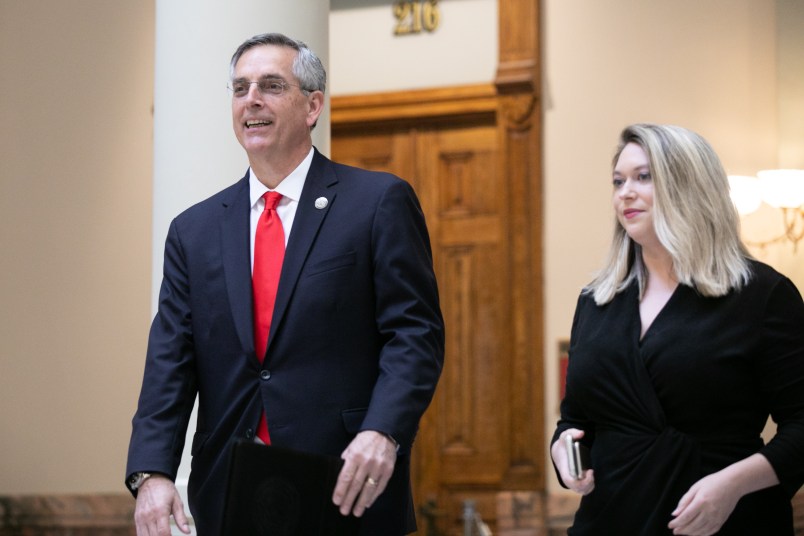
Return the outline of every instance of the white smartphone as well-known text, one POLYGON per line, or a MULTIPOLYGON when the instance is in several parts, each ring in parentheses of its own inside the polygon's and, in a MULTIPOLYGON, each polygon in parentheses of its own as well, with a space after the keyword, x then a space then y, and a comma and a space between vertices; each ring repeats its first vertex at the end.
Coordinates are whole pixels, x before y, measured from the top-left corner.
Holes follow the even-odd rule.
POLYGON ((572 438, 568 433, 564 438, 568 462, 570 476, 577 481, 584 478, 585 471, 588 469, 588 448, 572 438))

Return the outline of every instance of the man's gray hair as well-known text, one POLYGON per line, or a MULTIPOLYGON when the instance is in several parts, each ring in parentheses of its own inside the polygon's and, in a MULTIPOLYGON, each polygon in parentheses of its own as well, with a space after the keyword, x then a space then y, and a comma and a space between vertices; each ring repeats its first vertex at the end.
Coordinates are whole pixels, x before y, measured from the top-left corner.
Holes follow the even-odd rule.
POLYGON ((297 55, 292 66, 292 73, 298 79, 300 87, 304 92, 318 91, 325 92, 326 82, 326 72, 319 58, 304 42, 290 38, 280 33, 267 33, 257 35, 243 42, 237 49, 232 57, 230 64, 230 80, 234 79, 235 67, 241 56, 248 50, 257 46, 270 45, 287 47, 297 51, 297 55))

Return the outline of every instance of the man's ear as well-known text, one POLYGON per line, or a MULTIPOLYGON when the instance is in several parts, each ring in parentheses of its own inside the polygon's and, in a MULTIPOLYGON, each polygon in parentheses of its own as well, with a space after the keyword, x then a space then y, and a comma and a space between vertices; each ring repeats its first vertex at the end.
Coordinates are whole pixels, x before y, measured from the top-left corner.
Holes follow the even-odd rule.
POLYGON ((307 125, 312 129, 315 125, 324 108, 325 97, 323 92, 319 91, 312 91, 307 97, 308 106, 307 125))

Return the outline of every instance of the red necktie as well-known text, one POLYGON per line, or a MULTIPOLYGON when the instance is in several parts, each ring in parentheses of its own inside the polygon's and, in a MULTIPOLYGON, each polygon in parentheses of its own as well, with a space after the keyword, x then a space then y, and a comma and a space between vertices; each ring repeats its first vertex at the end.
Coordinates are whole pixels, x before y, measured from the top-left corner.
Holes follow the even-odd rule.
MULTIPOLYGON (((273 312, 285 249, 285 238, 282 223, 276 211, 277 206, 282 195, 276 192, 266 192, 263 196, 265 207, 259 219, 255 237, 252 281, 254 308, 254 323, 255 347, 259 361, 263 363, 265 357, 273 312)), ((263 411, 256 435, 266 444, 270 444, 266 418, 263 411)))

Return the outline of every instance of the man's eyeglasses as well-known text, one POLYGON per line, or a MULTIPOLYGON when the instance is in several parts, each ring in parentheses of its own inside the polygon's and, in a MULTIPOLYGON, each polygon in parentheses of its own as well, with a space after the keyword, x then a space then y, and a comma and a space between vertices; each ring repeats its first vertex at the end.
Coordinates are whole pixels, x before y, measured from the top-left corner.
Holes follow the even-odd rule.
POLYGON ((280 78, 263 78, 257 81, 239 80, 233 81, 227 86, 235 98, 243 98, 249 93, 251 84, 257 84, 259 90, 262 95, 273 95, 277 96, 282 94, 290 87, 298 87, 305 95, 310 92, 300 86, 290 83, 280 78))

